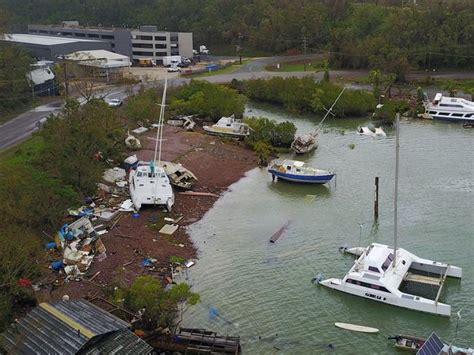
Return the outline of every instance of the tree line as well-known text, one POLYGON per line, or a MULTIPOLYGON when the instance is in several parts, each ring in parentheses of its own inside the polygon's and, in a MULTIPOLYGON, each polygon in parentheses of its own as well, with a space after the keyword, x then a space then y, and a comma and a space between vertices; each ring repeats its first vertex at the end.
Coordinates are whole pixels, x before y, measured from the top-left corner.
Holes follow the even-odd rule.
POLYGON ((243 51, 259 50, 271 54, 283 53, 291 49, 325 50, 331 54, 331 64, 346 68, 378 68, 399 74, 404 72, 408 66, 416 68, 431 69, 450 67, 467 67, 472 63, 474 52, 474 2, 470 0, 403 0, 303 0, 299 1, 277 0, 115 0, 24 0, 20 2, 13 0, 0 0, 0 5, 11 14, 10 29, 23 31, 28 23, 43 23, 58 24, 63 20, 78 20, 83 24, 122 27, 134 27, 145 24, 157 24, 160 30, 193 32, 195 45, 204 43, 212 48, 224 46, 234 53, 236 45, 242 41, 243 51))

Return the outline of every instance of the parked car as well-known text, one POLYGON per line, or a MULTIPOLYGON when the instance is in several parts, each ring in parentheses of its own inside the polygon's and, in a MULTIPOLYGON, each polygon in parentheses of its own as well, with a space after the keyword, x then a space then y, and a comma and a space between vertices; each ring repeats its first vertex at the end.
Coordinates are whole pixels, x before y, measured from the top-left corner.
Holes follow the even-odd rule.
POLYGON ((122 101, 119 99, 110 99, 112 100, 108 100, 107 103, 109 107, 118 107, 122 105, 122 101))
POLYGON ((182 70, 178 67, 170 67, 166 70, 169 72, 179 72, 182 70))

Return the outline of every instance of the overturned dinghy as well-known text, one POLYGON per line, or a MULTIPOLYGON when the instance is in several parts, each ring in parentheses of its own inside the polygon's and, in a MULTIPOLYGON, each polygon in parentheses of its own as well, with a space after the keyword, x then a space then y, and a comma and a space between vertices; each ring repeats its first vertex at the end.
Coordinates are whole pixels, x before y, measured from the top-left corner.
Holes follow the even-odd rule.
POLYGON ((198 180, 196 176, 190 171, 181 165, 181 164, 163 161, 159 164, 164 170, 170 181, 172 185, 179 187, 183 189, 191 189, 194 183, 198 180))
POLYGON ((382 128, 380 127, 372 129, 366 126, 359 126, 357 132, 360 135, 365 135, 373 137, 386 137, 386 134, 382 128))

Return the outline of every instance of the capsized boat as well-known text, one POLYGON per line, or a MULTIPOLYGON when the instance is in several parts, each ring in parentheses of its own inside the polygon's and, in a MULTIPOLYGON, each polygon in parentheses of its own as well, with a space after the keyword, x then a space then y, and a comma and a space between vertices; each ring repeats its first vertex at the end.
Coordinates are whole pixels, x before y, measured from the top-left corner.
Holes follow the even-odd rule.
POLYGON ((215 124, 211 126, 203 126, 203 128, 207 133, 212 135, 227 136, 238 138, 243 138, 247 137, 250 133, 250 128, 248 124, 244 123, 240 119, 236 119, 234 115, 228 117, 223 117, 215 124))
POLYGON ((274 180, 276 178, 293 182, 318 184, 323 184, 329 182, 335 175, 335 173, 306 166, 304 162, 292 160, 275 160, 269 165, 268 171, 274 180))
POLYGON ((163 161, 159 164, 164 170, 170 181, 172 185, 179 187, 183 189, 191 189, 194 183, 198 180, 196 176, 190 171, 181 165, 182 164, 176 163, 163 161))
POLYGON ((474 122, 474 102, 461 98, 447 97, 438 92, 432 101, 429 101, 425 96, 425 110, 428 115, 434 119, 461 122, 474 122))
POLYGON ((416 352, 420 349, 425 342, 426 338, 417 337, 408 335, 397 335, 387 338, 390 340, 395 340, 395 342, 394 346, 398 349, 407 351, 416 352))
POLYGON ((317 142, 318 133, 316 132, 312 132, 314 133, 310 133, 299 136, 296 137, 291 144, 291 149, 297 154, 303 154, 311 151, 312 150, 316 149, 318 145, 318 140, 317 142))
POLYGON ((374 128, 373 130, 370 128, 366 126, 359 126, 357 130, 357 133, 360 135, 365 135, 373 137, 386 137, 386 133, 384 131, 381 127, 374 128))
POLYGON ((329 109, 325 109, 326 113, 318 125, 317 129, 313 132, 297 136, 296 137, 291 144, 291 149, 297 154, 302 154, 310 152, 318 147, 318 137, 319 133, 323 126, 325 120, 329 114, 334 115, 332 111, 338 100, 339 100, 346 88, 344 87, 335 100, 329 109))
POLYGON ((137 210, 141 209, 142 205, 154 205, 163 206, 170 210, 174 204, 174 194, 168 178, 163 168, 157 165, 153 162, 139 162, 136 168, 130 171, 129 180, 129 184, 131 199, 134 205, 137 210))

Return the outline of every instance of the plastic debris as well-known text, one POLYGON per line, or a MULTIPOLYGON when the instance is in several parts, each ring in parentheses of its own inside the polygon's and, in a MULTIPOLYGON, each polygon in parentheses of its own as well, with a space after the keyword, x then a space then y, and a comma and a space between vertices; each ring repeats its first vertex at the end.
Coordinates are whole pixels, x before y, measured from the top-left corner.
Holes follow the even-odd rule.
POLYGON ((172 224, 165 224, 160 230, 159 232, 160 234, 171 235, 175 233, 178 228, 178 225, 172 224))
POLYGON ((125 180, 126 176, 126 171, 123 169, 116 167, 115 168, 109 169, 106 170, 103 175, 103 180, 110 183, 116 183, 116 182, 125 180))

